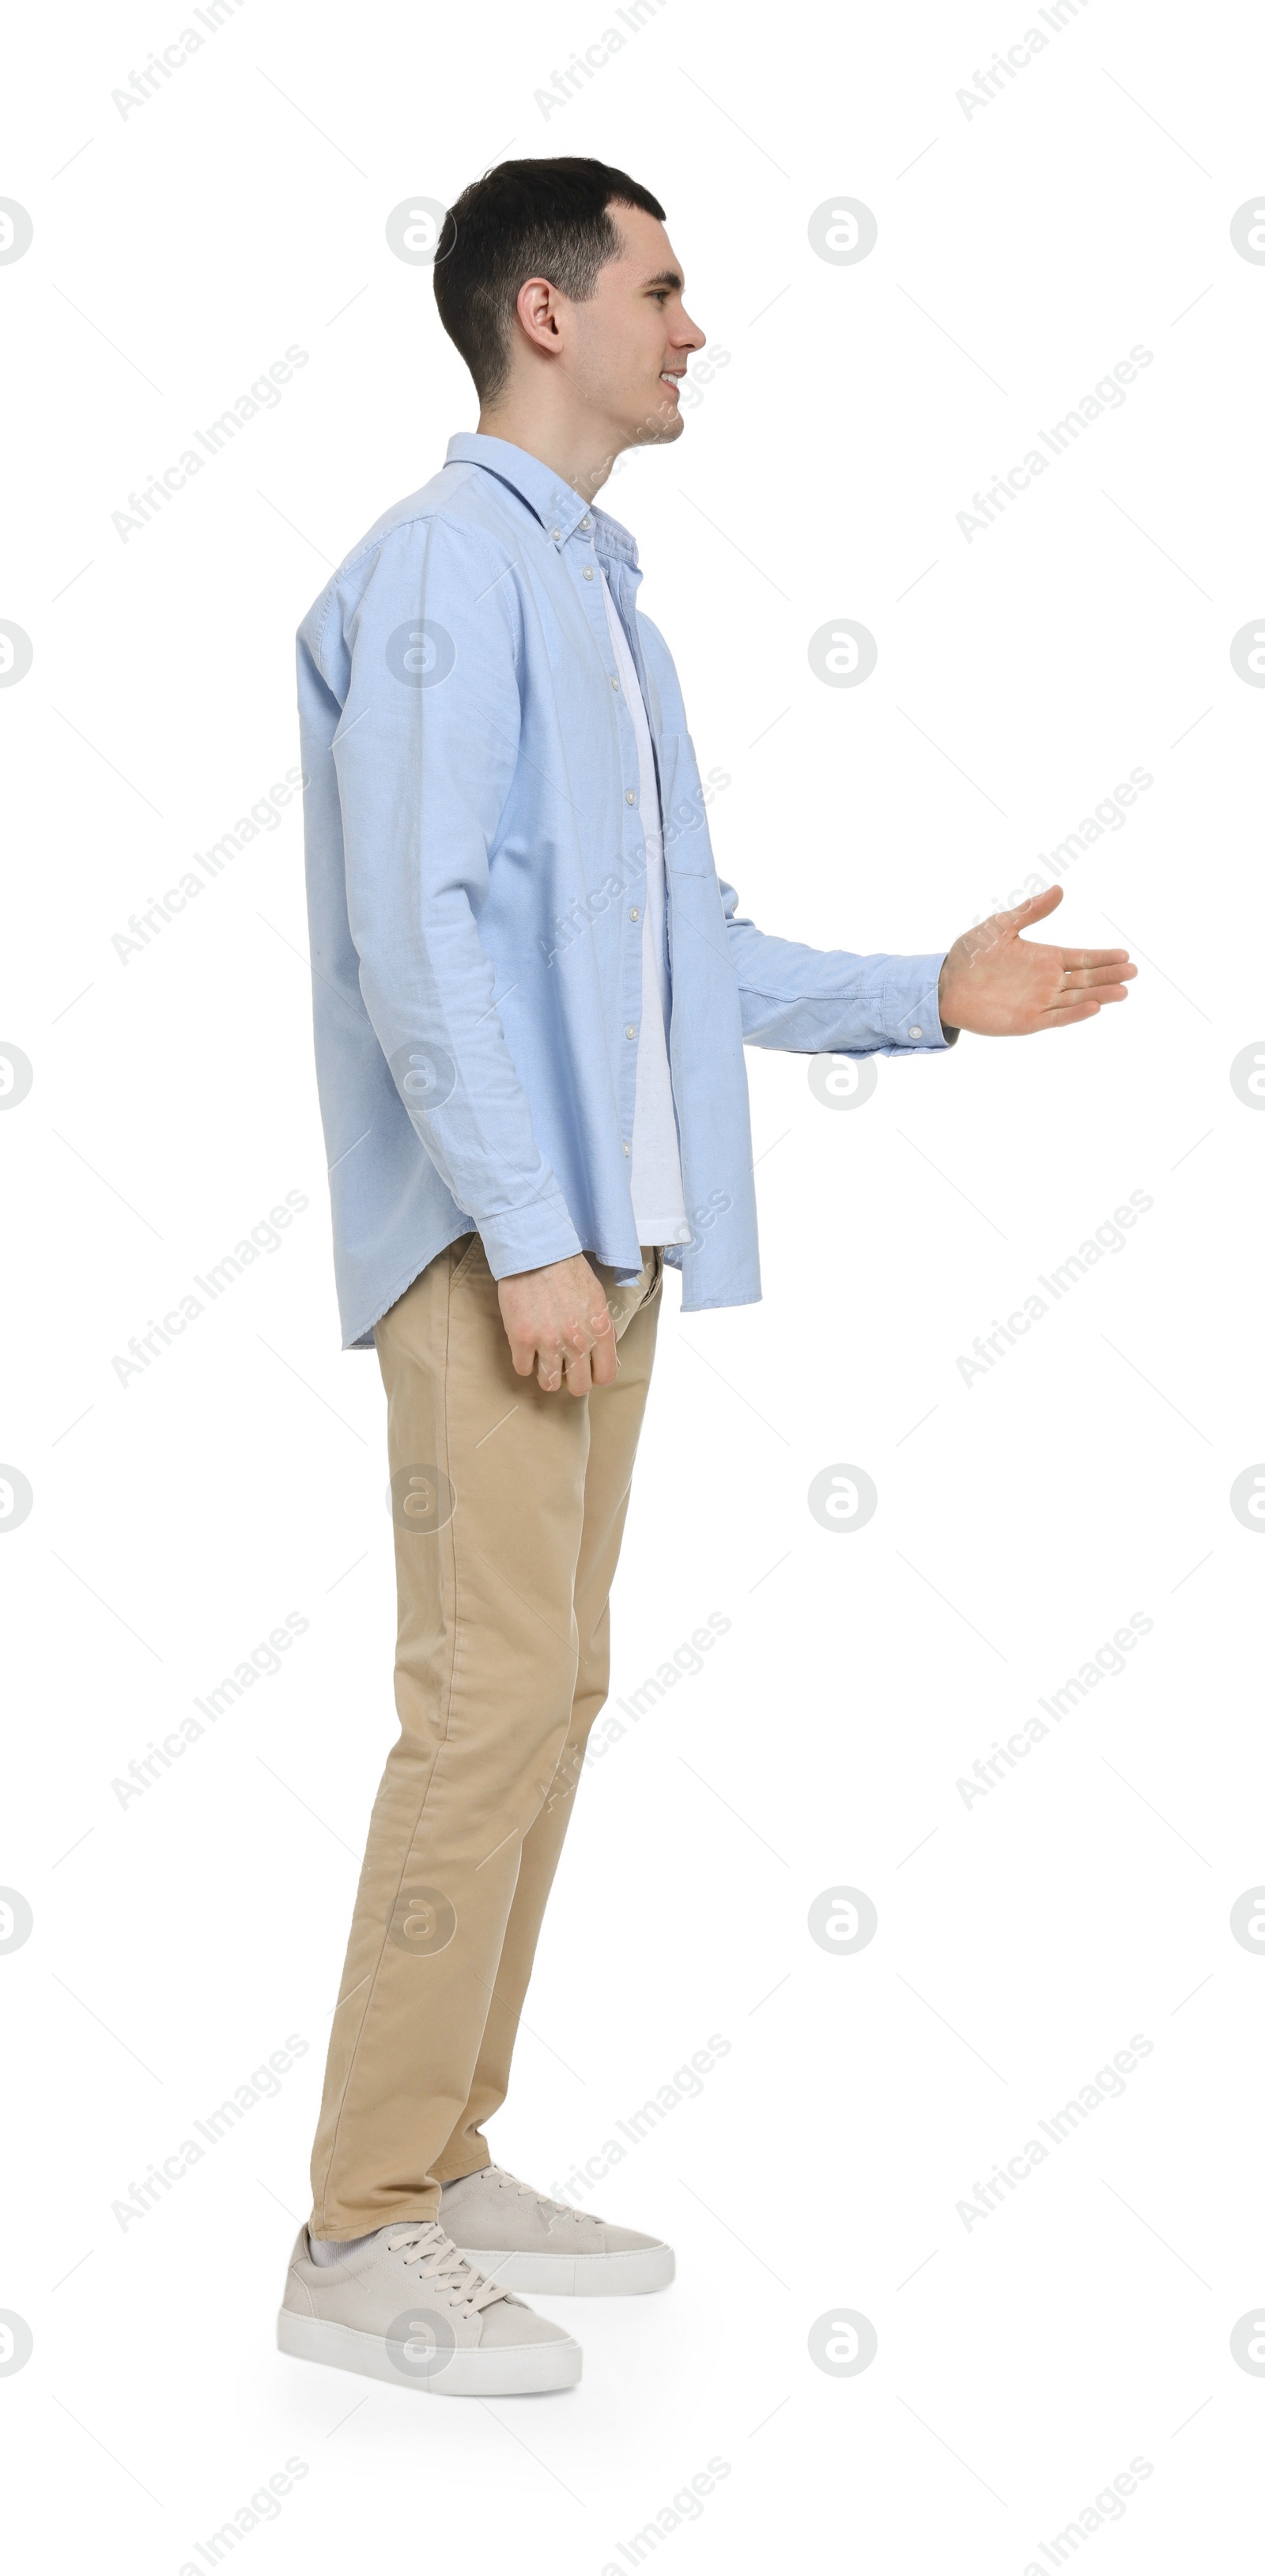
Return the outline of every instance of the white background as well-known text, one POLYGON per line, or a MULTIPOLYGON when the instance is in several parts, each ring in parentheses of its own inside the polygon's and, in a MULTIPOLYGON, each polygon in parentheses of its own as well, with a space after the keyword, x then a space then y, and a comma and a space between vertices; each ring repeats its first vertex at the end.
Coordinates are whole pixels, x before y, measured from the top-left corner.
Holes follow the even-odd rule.
POLYGON ((30 2524, 22 2561, 175 2573, 292 2456, 306 2474, 232 2552, 259 2570, 360 2564, 602 2571, 714 2456, 729 2467, 702 2510, 639 2546, 676 2567, 760 2566, 795 2547, 884 2576, 923 2567, 1015 2576, 1137 2456, 1152 2473, 1080 2546, 1122 2571, 1237 2562, 1254 2512, 1263 2386, 1231 2358, 1230 2331, 1261 2296, 1259 1961, 1230 1935, 1229 1908, 1261 1872, 1257 1535, 1230 1512, 1230 1481, 1263 1455, 1257 1171, 1265 1123, 1233 1094, 1228 1066, 1260 1037, 1257 751, 1265 698, 1231 668, 1229 640, 1265 608, 1259 507, 1263 269, 1234 251, 1230 218, 1261 184, 1259 31, 1247 10, 1085 6, 985 109, 954 95, 1038 19, 1013 6, 752 14, 672 0, 550 115, 534 95, 612 20, 601 3, 471 12, 248 2, 140 109, 121 117, 110 93, 191 21, 176 1, 14 23, 1 189, 31 210, 33 246, 0 274, 12 358, 3 615, 31 636, 34 666, 0 701, 14 825, 0 1031, 35 1067, 31 1094, 1 1119, 11 1280, 1 1453, 31 1480, 34 1509, 3 1537, 13 1776, 0 1873, 33 1907, 33 1935, 0 1961, 11 2083, 1 2304, 30 2323, 33 2357, 0 2387, 30 2524), (604 2214, 672 2236, 679 2282, 655 2300, 556 2304, 586 2344, 582 2388, 537 2402, 436 2403, 280 2358, 272 2343, 368 1809, 392 1729, 393 1584, 380 1383, 372 1355, 339 1353, 311 1049, 298 807, 124 965, 111 941, 297 759, 291 632, 333 564, 476 416, 422 269, 392 256, 383 227, 410 190, 446 202, 495 158, 596 153, 659 193, 699 321, 729 356, 671 451, 632 459, 602 497, 640 540, 646 605, 677 654, 701 765, 731 772, 710 813, 719 864, 763 926, 858 949, 946 947, 1138 766, 1154 783, 1069 872, 1059 933, 1144 959, 1128 1005, 1068 1033, 880 1066, 874 1098, 842 1115, 813 1098, 804 1059, 751 1056, 765 1302, 680 1321, 672 1279, 615 1608, 615 1694, 631 1692, 714 1610, 733 1622, 711 1657, 586 1774, 493 2152, 548 2189, 718 2032, 730 2053, 602 2187, 604 2214), (280 400, 125 544, 111 516, 293 343, 309 355, 280 400), (145 1375, 120 1384, 111 1361, 291 1189, 309 1210, 145 1375), (282 1666, 125 1807, 110 1785, 291 1611, 310 1625, 282 1666), (1138 343, 1153 362, 1033 487, 968 544, 955 516, 1138 343), (126 2230, 111 2207, 293 2033, 308 2047, 272 2097, 126 2230), (967 1384, 955 1363, 1135 1191, 1154 1205, 1018 1345, 967 1384), (954 1786, 1137 1611, 1151 1633, 984 1798, 954 1786), (985 2221, 956 2208, 1138 2033, 1152 2053, 985 2221), (880 1502, 864 1530, 825 1531, 806 1508, 810 1478, 837 1461, 865 1466, 880 1502), (880 658, 862 688, 821 686, 807 639, 839 616, 870 627, 880 658), (878 245, 853 267, 814 254, 807 223, 834 190, 875 210, 878 245), (871 1896, 879 1931, 851 1958, 809 1938, 811 1901, 840 1884, 871 1896), (878 2357, 851 2379, 814 2364, 809 2329, 842 2306, 873 2321, 878 2357))

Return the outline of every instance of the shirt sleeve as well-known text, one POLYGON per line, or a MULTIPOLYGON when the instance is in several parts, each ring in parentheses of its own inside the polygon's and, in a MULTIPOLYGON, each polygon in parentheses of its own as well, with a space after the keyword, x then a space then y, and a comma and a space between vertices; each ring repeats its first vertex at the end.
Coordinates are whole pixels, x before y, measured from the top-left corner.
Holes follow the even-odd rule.
POLYGON ((365 1005, 414 1130, 453 1198, 474 1222, 496 1277, 564 1258, 582 1249, 556 1176, 537 1145, 531 1114, 494 1001, 494 972, 477 927, 489 886, 489 859, 516 768, 520 720, 516 594, 493 550, 440 518, 411 521, 383 538, 366 581, 344 585, 331 610, 325 677, 343 703, 333 747, 342 817, 349 919, 365 1005))
POLYGON ((738 895, 722 878, 720 892, 740 994, 744 1042, 787 1052, 890 1055, 943 1050, 956 1042, 958 1031, 942 1028, 938 1007, 938 978, 947 951, 919 955, 855 954, 842 950, 820 950, 764 932, 737 911, 738 895))

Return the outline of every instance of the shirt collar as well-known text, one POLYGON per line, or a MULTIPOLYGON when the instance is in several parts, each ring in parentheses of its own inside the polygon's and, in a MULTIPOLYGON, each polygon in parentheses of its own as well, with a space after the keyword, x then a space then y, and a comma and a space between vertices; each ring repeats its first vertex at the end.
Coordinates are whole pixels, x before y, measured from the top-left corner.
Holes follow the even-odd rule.
POLYGON ((565 542, 587 517, 591 517, 600 550, 637 567, 636 542, 622 524, 586 501, 548 466, 515 444, 482 433, 457 433, 450 439, 445 462, 477 464, 511 487, 533 512, 556 545, 565 542))

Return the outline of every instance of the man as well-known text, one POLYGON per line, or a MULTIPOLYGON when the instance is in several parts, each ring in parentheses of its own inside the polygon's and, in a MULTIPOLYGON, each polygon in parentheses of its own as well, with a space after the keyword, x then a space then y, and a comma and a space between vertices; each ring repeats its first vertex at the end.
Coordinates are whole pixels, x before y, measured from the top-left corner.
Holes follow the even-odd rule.
POLYGON ((664 1262, 678 1269, 687 1311, 760 1296, 743 1041, 810 1054, 940 1052, 963 1030, 1014 1034, 1071 1024, 1126 996, 1126 953, 1029 946, 1017 934, 1060 900, 1056 889, 925 957, 823 953, 759 932, 714 872, 702 786, 668 647, 636 608, 636 545, 594 502, 621 451, 678 438, 686 362, 703 344, 656 198, 625 175, 586 159, 508 162, 466 190, 444 221, 433 274, 441 320, 469 365, 480 399, 479 432, 453 438, 445 467, 355 547, 302 626, 298 652, 317 1068, 329 1163, 344 1344, 376 1348, 385 1384, 399 1598, 396 1742, 375 1804, 332 2037, 313 2167, 313 2217, 295 2247, 278 2331, 285 2350, 439 2393, 497 2395, 573 2384, 579 2345, 513 2293, 649 2291, 672 2278, 669 2248, 551 2201, 491 2162, 482 2125, 501 2103, 539 1928, 609 1661, 607 1608, 653 1356, 664 1262))

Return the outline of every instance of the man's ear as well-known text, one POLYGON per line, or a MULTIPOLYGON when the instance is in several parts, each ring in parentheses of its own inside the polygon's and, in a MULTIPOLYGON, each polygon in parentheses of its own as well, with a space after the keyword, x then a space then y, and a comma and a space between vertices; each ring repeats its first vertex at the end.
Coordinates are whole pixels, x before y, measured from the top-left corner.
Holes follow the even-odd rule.
POLYGON ((523 284, 516 299, 516 315, 531 345, 550 354, 559 344, 557 292, 548 280, 534 277, 523 284))

